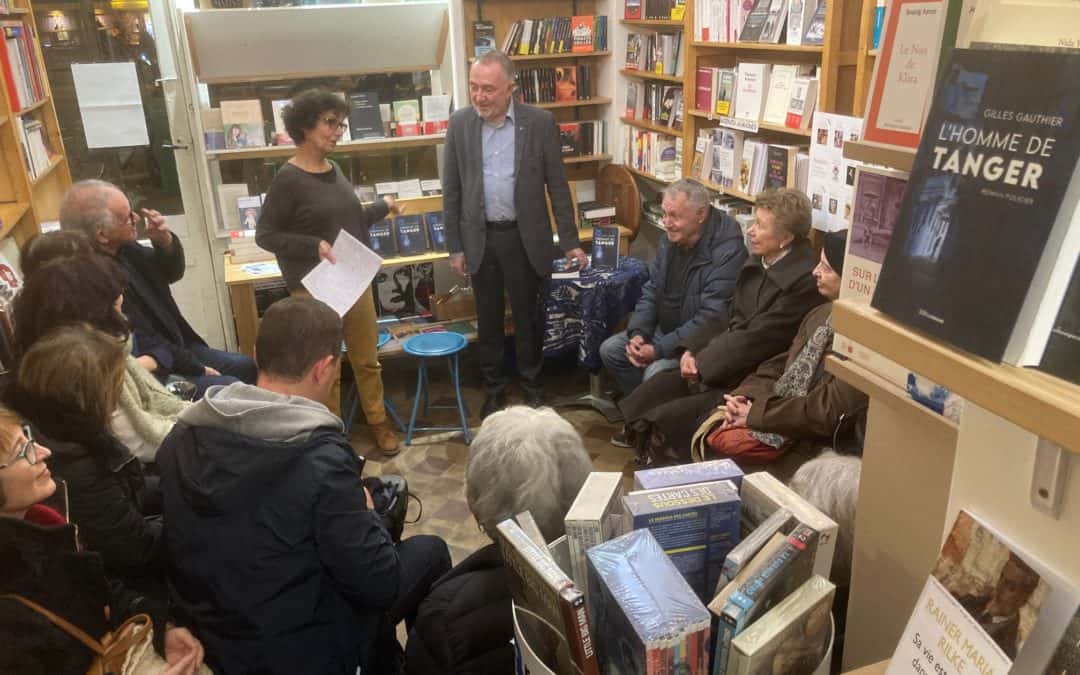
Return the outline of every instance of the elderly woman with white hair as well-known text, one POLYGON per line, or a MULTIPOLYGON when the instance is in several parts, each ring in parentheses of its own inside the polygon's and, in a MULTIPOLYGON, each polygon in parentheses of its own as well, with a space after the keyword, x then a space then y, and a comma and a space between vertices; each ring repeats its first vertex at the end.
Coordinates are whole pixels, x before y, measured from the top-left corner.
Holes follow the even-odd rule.
MULTIPOLYGON (((528 509, 548 542, 564 534, 563 518, 592 468, 581 438, 571 425, 550 408, 533 409, 518 405, 493 414, 486 419, 469 450, 465 476, 467 503, 481 530, 494 539, 497 524, 528 509)), ((493 542, 471 555, 438 580, 421 606, 406 645, 406 674, 513 673, 514 661, 511 595, 498 544, 493 542)))

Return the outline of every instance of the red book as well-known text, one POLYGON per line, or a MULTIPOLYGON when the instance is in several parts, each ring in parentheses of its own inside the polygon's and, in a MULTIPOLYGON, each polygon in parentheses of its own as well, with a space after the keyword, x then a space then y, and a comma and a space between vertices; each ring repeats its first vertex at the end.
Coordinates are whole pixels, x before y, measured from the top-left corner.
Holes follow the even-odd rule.
POLYGON ((593 28, 594 18, 591 14, 587 16, 576 16, 572 17, 571 31, 572 37, 572 52, 577 53, 594 51, 594 41, 593 28))
POLYGON ((642 19, 642 9, 641 4, 642 0, 625 0, 624 19, 642 19))
POLYGON ((3 32, 4 44, 0 46, 0 59, 7 88, 9 100, 12 108, 17 111, 25 107, 20 99, 13 75, 12 64, 11 64, 7 47, 7 41, 14 38, 9 38, 9 32, 6 28, 3 32))
POLYGON ((712 75, 713 69, 710 67, 698 67, 696 73, 696 84, 695 109, 706 113, 710 112, 710 106, 712 98, 712 75))

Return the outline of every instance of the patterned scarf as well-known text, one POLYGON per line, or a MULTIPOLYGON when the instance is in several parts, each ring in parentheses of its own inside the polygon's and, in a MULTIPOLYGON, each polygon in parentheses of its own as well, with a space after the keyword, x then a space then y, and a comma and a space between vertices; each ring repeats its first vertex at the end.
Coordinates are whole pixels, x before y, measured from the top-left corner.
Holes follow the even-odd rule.
MULTIPOLYGON (((820 375, 824 354, 831 345, 833 334, 830 315, 822 326, 818 327, 795 359, 785 370, 774 384, 773 391, 774 396, 787 397, 805 396, 811 385, 820 375)), ((780 434, 757 431, 750 431, 750 435, 770 447, 779 448, 788 440, 780 434)))

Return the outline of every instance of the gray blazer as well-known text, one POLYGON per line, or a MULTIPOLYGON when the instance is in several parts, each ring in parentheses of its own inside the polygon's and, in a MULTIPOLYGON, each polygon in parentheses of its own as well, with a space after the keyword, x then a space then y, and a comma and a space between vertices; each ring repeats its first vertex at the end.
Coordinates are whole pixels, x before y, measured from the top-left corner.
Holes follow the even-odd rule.
MULTIPOLYGON (((565 252, 580 247, 569 189, 562 159, 558 126, 550 112, 515 101, 515 177, 514 198, 519 230, 531 264, 540 276, 550 275, 554 249, 544 190, 546 184, 558 230, 560 246, 565 252)), ((455 112, 450 118, 444 149, 443 201, 448 249, 451 253, 465 253, 468 272, 478 272, 484 254, 486 237, 482 161, 481 118, 470 105, 455 112)))

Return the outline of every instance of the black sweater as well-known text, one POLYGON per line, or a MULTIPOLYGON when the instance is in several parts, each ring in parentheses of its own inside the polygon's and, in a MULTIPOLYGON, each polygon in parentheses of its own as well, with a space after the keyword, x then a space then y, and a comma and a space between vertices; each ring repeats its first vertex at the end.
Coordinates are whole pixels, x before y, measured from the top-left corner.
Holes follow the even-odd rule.
POLYGON ((382 199, 367 207, 362 204, 354 192, 353 187, 335 163, 331 162, 332 170, 322 173, 310 173, 288 162, 277 173, 267 193, 257 226, 256 241, 260 247, 276 255, 285 282, 289 290, 302 289, 301 280, 319 261, 318 248, 321 240, 333 244, 342 228, 366 245, 369 241, 368 228, 387 216, 388 208, 382 199))

